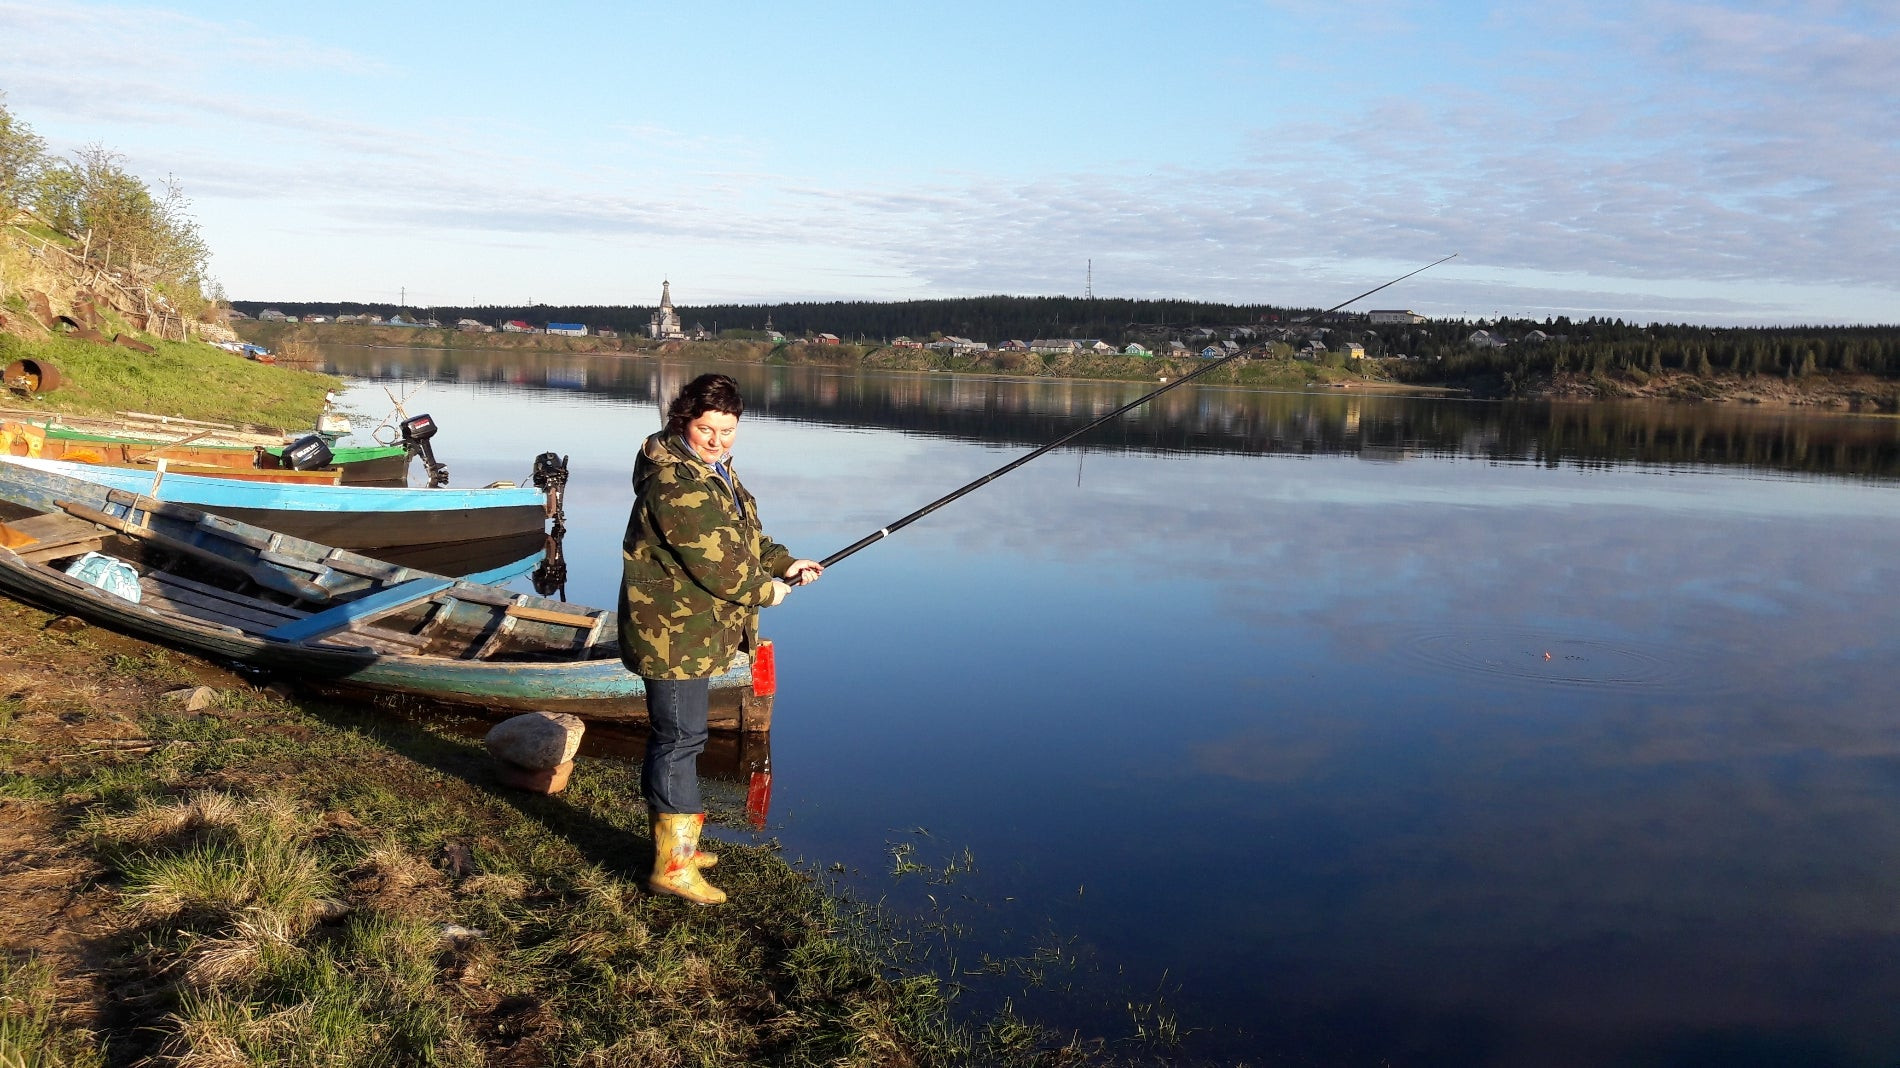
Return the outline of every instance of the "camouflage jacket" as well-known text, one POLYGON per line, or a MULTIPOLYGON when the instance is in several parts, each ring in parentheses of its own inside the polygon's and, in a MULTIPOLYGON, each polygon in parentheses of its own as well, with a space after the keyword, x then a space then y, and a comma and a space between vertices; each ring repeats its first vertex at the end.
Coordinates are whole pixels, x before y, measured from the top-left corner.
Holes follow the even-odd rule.
POLYGON ((645 677, 672 680, 703 678, 721 674, 736 652, 756 645, 758 608, 769 598, 771 578, 783 575, 796 558, 762 532, 754 500, 733 474, 730 488, 710 464, 691 454, 681 440, 657 432, 645 440, 634 470, 635 499, 623 541, 623 582, 619 602, 618 635, 622 660, 628 669, 645 677))

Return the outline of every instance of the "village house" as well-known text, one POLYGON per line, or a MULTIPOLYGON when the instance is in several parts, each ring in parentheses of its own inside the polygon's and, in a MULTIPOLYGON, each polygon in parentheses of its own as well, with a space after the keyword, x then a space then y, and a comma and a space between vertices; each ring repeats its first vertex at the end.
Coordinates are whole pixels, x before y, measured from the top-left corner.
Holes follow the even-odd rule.
POLYGON ((1507 341, 1485 329, 1478 329, 1467 337, 1467 344, 1480 348, 1503 348, 1507 346, 1507 341))
POLYGON ((1341 346, 1341 353, 1349 360, 1359 360, 1365 358, 1365 349, 1362 344, 1355 342, 1347 342, 1341 346))
POLYGON ((1151 355, 1150 351, 1138 343, 1130 342, 1122 352, 1126 355, 1146 356, 1151 355))
POLYGON ((963 355, 979 353, 988 351, 987 344, 966 338, 951 336, 947 336, 940 341, 931 343, 928 347, 933 350, 954 354, 963 355))
POLYGON ((818 333, 813 342, 819 345, 830 346, 841 345, 841 340, 837 335, 829 333, 818 333))
POLYGON ((913 340, 907 337, 899 336, 892 341, 892 347, 896 348, 915 349, 920 349, 924 348, 924 343, 913 340))
POLYGON ((1028 343, 1019 339, 1012 339, 1004 343, 1002 347, 1003 351, 1018 352, 1025 352, 1030 351, 1030 347, 1028 343))
POLYGON ((501 329, 505 333, 533 333, 535 329, 523 320, 510 320, 503 323, 501 329))
POLYGON ((1041 354, 1071 354, 1077 352, 1081 347, 1079 342, 1073 339, 1036 339, 1029 342, 1030 351, 1041 354))
POLYGON ((493 333, 495 328, 485 323, 464 317, 456 322, 456 329, 461 332, 478 333, 493 333))
POLYGON ((552 335, 584 337, 588 335, 588 328, 583 324, 549 322, 546 326, 546 333, 552 335))
POLYGON ((1419 325, 1426 322, 1428 318, 1408 310, 1372 310, 1367 313, 1368 322, 1375 324, 1419 325))

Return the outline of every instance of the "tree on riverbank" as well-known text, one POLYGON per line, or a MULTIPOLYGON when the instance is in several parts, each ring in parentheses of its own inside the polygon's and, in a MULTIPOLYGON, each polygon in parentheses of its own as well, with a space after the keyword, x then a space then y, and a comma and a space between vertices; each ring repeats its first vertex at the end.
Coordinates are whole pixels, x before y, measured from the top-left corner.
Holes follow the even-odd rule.
POLYGON ((28 203, 32 195, 44 156, 45 142, 23 123, 13 117, 5 105, 5 93, 0 91, 0 222, 9 219, 28 203))
POLYGON ((1499 381, 1505 393, 1521 392, 1534 380, 1566 376, 1643 385, 1662 375, 1684 375, 1704 382, 1718 377, 1799 379, 1819 373, 1900 378, 1900 328, 1889 326, 1827 326, 1716 328, 1678 324, 1633 324, 1596 318, 1577 322, 1557 318, 1543 323, 1506 320, 1485 326, 1486 340, 1473 342, 1474 324, 1461 321, 1437 321, 1409 326, 1380 328, 1371 332, 1382 351, 1407 353, 1421 358, 1398 365, 1394 376, 1410 382, 1468 382, 1486 379, 1499 381))
POLYGON ((11 222, 24 211, 70 245, 70 250, 103 270, 120 270, 136 284, 151 285, 182 313, 197 318, 210 304, 206 291, 210 251, 189 211, 189 202, 176 180, 169 177, 157 193, 126 169, 126 157, 99 144, 84 146, 65 159, 45 156, 45 142, 8 110, 0 93, 0 223, 11 222))

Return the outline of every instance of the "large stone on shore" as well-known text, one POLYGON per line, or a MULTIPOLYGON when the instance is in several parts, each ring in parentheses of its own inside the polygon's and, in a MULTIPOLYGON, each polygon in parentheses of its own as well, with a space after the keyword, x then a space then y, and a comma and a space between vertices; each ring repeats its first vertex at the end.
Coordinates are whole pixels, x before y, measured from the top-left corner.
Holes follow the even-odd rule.
POLYGON ((578 750, 584 729, 582 721, 572 714, 533 712, 516 716, 497 724, 485 737, 485 747, 497 759, 531 771, 551 770, 571 762, 578 750))

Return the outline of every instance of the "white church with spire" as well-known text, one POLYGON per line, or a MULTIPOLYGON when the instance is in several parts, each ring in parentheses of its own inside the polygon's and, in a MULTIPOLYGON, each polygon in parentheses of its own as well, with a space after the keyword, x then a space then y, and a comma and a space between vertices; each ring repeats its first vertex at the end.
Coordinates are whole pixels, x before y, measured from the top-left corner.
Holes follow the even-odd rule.
POLYGON ((658 309, 650 316, 648 328, 649 337, 653 339, 666 340, 677 340, 685 338, 680 319, 673 305, 670 294, 670 280, 663 282, 662 295, 658 309))

